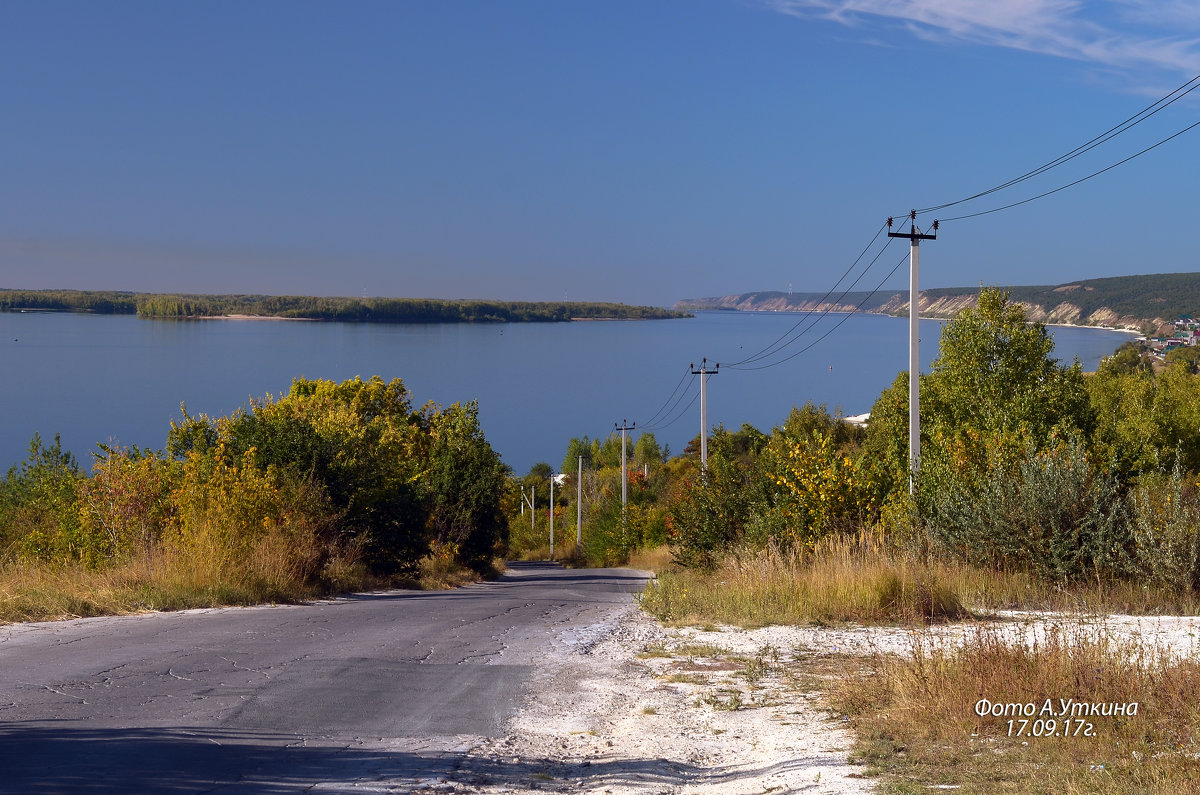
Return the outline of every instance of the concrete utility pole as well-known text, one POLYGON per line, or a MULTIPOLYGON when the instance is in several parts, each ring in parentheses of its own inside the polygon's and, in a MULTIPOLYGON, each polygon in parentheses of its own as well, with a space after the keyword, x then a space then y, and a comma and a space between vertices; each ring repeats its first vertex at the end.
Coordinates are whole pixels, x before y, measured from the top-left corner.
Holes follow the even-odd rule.
POLYGON ((921 239, 935 240, 938 227, 938 220, 933 221, 932 228, 933 234, 922 234, 915 224, 916 210, 910 212, 910 232, 890 232, 894 220, 890 216, 887 220, 888 237, 910 239, 909 357, 909 448, 910 468, 909 489, 911 495, 915 492, 915 477, 920 465, 919 362, 919 244, 921 239))
POLYGON ((532 485, 529 497, 527 498, 524 491, 524 487, 522 487, 522 493, 523 507, 526 503, 530 506, 531 524, 531 532, 535 531, 536 511, 535 507, 536 493, 536 487, 532 485))
POLYGON ((549 487, 550 491, 549 504, 549 526, 550 548, 550 559, 553 560, 554 556, 554 528, 553 524, 554 502, 554 485, 555 479, 553 474, 551 474, 549 487))
POLYGON ((582 470, 583 457, 581 454, 578 459, 577 494, 577 547, 576 554, 580 554, 582 543, 582 470))
POLYGON ((614 430, 621 430, 622 438, 621 471, 622 499, 622 509, 623 515, 627 502, 627 483, 626 460, 626 433, 636 428, 636 423, 629 426, 627 420, 623 420, 621 425, 617 426, 614 422, 614 430))
POLYGON ((702 358, 702 363, 699 370, 694 369, 694 363, 690 364, 692 375, 701 375, 700 382, 700 422, 701 426, 700 447, 701 470, 706 469, 707 457, 707 431, 706 388, 706 376, 718 374, 719 364, 718 362, 711 371, 706 368, 706 358, 702 358))

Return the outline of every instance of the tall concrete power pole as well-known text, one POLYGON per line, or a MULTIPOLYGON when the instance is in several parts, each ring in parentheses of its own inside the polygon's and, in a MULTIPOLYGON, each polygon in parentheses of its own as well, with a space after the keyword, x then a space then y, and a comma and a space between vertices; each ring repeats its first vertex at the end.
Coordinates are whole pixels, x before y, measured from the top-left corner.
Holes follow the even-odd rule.
POLYGON ((888 236, 896 238, 908 238, 910 242, 909 358, 909 430, 910 494, 915 492, 915 477, 920 465, 919 363, 919 242, 924 239, 935 240, 939 221, 933 221, 931 234, 922 234, 915 223, 916 211, 910 211, 910 232, 891 232, 893 218, 887 218, 888 236))
POLYGON ((707 431, 708 427, 707 420, 706 397, 706 376, 718 374, 719 362, 710 370, 706 368, 706 358, 702 358, 702 363, 698 371, 693 362, 690 366, 692 375, 701 375, 700 382, 700 422, 701 426, 700 445, 701 470, 706 469, 707 457, 707 431))
POLYGON ((629 425, 627 420, 623 420, 621 425, 619 426, 614 423, 614 430, 619 430, 622 435, 621 474, 622 502, 622 508, 623 514, 627 501, 627 480, 626 463, 627 451, 626 433, 636 428, 636 423, 629 425))

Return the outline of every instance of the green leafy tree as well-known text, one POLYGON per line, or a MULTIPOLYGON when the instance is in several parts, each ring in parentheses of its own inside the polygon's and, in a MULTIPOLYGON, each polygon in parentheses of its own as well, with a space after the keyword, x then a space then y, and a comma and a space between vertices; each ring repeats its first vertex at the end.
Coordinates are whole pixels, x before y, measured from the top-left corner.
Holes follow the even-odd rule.
POLYGON ((1137 372, 1150 372, 1152 368, 1152 357, 1144 351, 1138 343, 1130 341, 1122 344, 1112 355, 1103 358, 1097 371, 1106 376, 1130 374, 1137 372))
POLYGON ((580 457, 583 457, 583 465, 585 469, 594 469, 597 446, 594 441, 585 436, 580 438, 572 438, 568 443, 561 471, 569 473, 576 471, 580 457))
POLYGON ((458 561, 479 571, 488 570, 493 557, 506 542, 507 528, 502 506, 509 471, 485 439, 478 424, 478 405, 473 401, 467 404, 457 403, 428 415, 427 422, 432 437, 428 466, 421 481, 429 507, 429 523, 435 542, 449 548, 458 561))
POLYGON ((1180 467, 1186 472, 1200 471, 1200 383, 1186 362, 1176 362, 1155 374, 1148 371, 1120 372, 1102 369, 1088 379, 1087 386, 1097 419, 1093 440, 1096 450, 1114 460, 1122 474, 1128 476, 1180 467))
MULTIPOLYGON (((963 310, 943 328, 938 357, 933 361, 930 374, 920 376, 923 483, 932 491, 943 487, 942 477, 976 477, 992 465, 1015 467, 1028 444, 1035 450, 1045 449, 1055 436, 1090 435, 1095 422, 1079 361, 1065 367, 1052 357, 1053 341, 1043 324, 1026 322, 1025 309, 1009 301, 1007 292, 987 287, 981 291, 977 307, 963 310)), ((907 481, 908 417, 907 373, 902 375, 881 395, 872 411, 867 447, 875 469, 894 491, 907 481)))
POLYGON ((78 513, 75 507, 78 486, 82 476, 74 456, 63 448, 57 433, 52 444, 44 445, 39 434, 34 434, 30 444, 28 457, 17 466, 10 468, 0 487, 0 552, 6 557, 14 556, 95 565, 104 559, 106 550, 82 533, 78 513))
POLYGON ((1164 362, 1169 366, 1179 363, 1184 364, 1190 373, 1194 375, 1200 370, 1200 346, 1179 346, 1168 352, 1164 358, 1164 362))
POLYGON ((719 425, 714 431, 709 446, 709 457, 705 471, 693 471, 675 484, 669 499, 665 529, 676 560, 687 567, 711 568, 728 552, 747 542, 746 531, 752 517, 765 503, 764 490, 767 486, 767 477, 760 468, 757 455, 761 433, 748 426, 732 434, 719 425))
POLYGON ((662 464, 665 460, 664 450, 659 444, 653 433, 645 432, 639 435, 633 449, 632 459, 634 467, 641 467, 647 465, 656 467, 662 464))

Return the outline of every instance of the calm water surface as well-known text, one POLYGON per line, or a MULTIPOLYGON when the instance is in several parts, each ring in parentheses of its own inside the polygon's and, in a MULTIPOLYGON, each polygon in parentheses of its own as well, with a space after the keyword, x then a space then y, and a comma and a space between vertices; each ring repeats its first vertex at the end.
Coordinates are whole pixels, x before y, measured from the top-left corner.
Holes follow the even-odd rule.
MULTIPOLYGON (((183 401, 191 413, 228 414, 254 397, 285 392, 294 376, 340 380, 359 376, 402 377, 417 403, 478 399, 484 433, 508 464, 521 474, 540 459, 559 466, 570 436, 604 436, 622 419, 645 424, 671 394, 692 361, 732 362, 768 345, 798 322, 796 314, 705 312, 686 320, 493 325, 376 325, 253 320, 151 321, 133 317, 37 312, 0 314, 0 337, 7 373, 1 404, 0 467, 22 460, 34 431, 49 440, 56 432, 86 467, 98 442, 161 448, 183 401)), ((812 400, 851 415, 869 411, 876 397, 907 367, 907 319, 870 315, 852 316, 810 350, 779 366, 755 372, 722 370, 708 381, 709 423, 736 428, 746 421, 766 431, 784 419, 790 407, 812 400)), ((1077 355, 1089 371, 1130 336, 1119 332, 1054 327, 1055 355, 1068 361, 1077 355)), ((696 390, 698 377, 683 378, 689 392, 672 415, 681 418, 655 435, 677 453, 700 431, 698 405, 684 411, 696 390)), ((923 371, 935 357, 941 321, 921 322, 923 371)), ((843 317, 828 315, 791 352, 821 336, 843 317)))

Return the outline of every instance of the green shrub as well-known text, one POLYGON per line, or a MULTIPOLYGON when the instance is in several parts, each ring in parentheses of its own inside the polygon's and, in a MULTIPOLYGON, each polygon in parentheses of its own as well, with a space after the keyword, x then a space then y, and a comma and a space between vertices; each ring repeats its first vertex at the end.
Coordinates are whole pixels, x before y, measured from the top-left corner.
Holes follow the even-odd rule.
POLYGON ((108 550, 103 540, 83 531, 76 505, 77 487, 82 476, 74 456, 63 449, 57 434, 50 446, 43 445, 40 435, 35 434, 30 443, 28 459, 10 469, 0 485, 0 553, 4 557, 75 563, 93 566, 105 559, 108 550))
POLYGON ((1140 478, 1129 499, 1129 518, 1134 546, 1136 574, 1146 585, 1184 592, 1200 589, 1200 496, 1177 466, 1171 473, 1151 473, 1140 478))
POLYGON ((931 505, 924 526, 932 546, 978 566, 1025 570, 1058 581, 1119 574, 1128 569, 1130 541, 1124 519, 1123 501, 1117 476, 1110 470, 1097 471, 1090 466, 1081 442, 1074 439, 1064 445, 1037 453, 1030 446, 1014 470, 997 463, 982 475, 977 485, 961 479, 945 479, 941 488, 930 496, 931 505))

